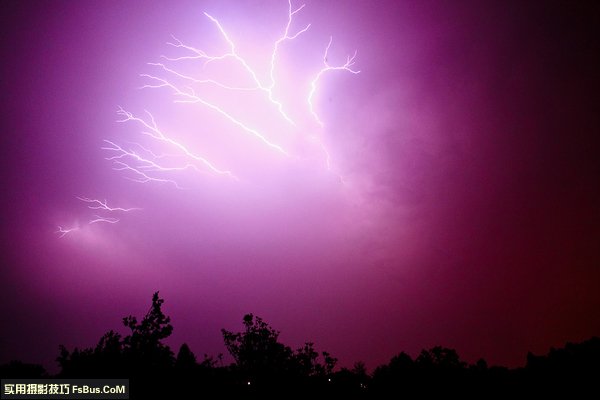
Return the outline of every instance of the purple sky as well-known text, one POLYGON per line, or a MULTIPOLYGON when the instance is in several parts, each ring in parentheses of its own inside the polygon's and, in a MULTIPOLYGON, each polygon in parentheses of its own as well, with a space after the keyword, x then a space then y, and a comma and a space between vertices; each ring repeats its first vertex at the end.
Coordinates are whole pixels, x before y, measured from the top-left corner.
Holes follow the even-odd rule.
MULTIPOLYGON (((310 30, 282 45, 276 61, 274 95, 297 125, 288 125, 262 92, 229 91, 202 84, 194 86, 197 95, 224 108, 291 154, 284 156, 202 104, 176 104, 169 89, 138 89, 150 81, 139 74, 169 75, 147 62, 164 62, 160 55, 181 56, 180 50, 166 45, 173 35, 190 46, 213 55, 225 54, 229 46, 203 11, 219 19, 239 53, 268 85, 270 50, 286 25, 287 2, 279 1, 99 1, 5 2, 2 6, 2 160, 0 306, 3 323, 0 339, 0 363, 16 358, 53 368, 59 345, 92 347, 108 329, 121 329, 121 316, 144 314, 153 292, 159 289, 175 328, 170 344, 188 343, 196 354, 225 352, 219 329, 240 329, 242 316, 251 311, 282 332, 281 340, 293 347, 310 340, 348 365, 363 359, 371 369, 402 350, 415 356, 421 348, 442 345, 455 348, 468 362, 484 356, 491 364, 523 365, 527 351, 546 352, 549 347, 600 335, 600 144, 598 8, 569 2, 395 1, 310 1, 293 19, 291 35, 311 23, 310 30), (169 183, 132 181, 131 171, 116 171, 103 147, 106 139, 143 154, 136 142, 157 153, 175 150, 143 135, 136 122, 116 123, 118 106, 140 117, 150 110, 161 130, 240 179, 188 169, 154 175, 177 180, 183 191, 169 183), (306 100, 331 35, 328 63, 340 66, 357 50, 354 68, 362 72, 330 71, 322 76, 313 100, 323 128, 312 117, 306 100), (96 212, 75 196, 108 200, 109 206, 143 209, 116 215, 120 222, 87 224, 96 212), (80 228, 60 238, 58 226, 80 228), (331 155, 329 171, 321 144, 331 155)), ((243 86, 253 83, 232 59, 203 66, 198 60, 171 63, 187 73, 243 86)), ((166 157, 168 166, 185 165, 190 159, 166 157)))

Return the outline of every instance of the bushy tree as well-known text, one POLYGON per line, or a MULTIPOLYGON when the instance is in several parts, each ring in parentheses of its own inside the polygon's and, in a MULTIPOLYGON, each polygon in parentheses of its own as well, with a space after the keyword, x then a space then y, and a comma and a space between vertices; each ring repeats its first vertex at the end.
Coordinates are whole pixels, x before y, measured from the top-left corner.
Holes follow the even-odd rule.
POLYGON ((254 317, 254 314, 246 314, 243 319, 244 331, 235 333, 222 329, 222 333, 226 348, 233 357, 238 368, 243 371, 252 375, 258 376, 268 374, 280 375, 290 371, 293 360, 293 353, 290 347, 278 342, 279 332, 273 329, 259 317, 254 317))
POLYGON ((158 372, 173 365, 174 357, 169 347, 162 342, 172 333, 173 328, 170 322, 170 318, 163 313, 161 307, 164 302, 157 292, 153 294, 151 308, 139 324, 135 316, 130 316, 123 318, 123 324, 130 329, 131 333, 123 338, 120 334, 111 330, 102 337, 94 348, 75 349, 71 352, 64 346, 60 345, 60 353, 57 360, 61 369, 60 375, 67 377, 104 377, 127 376, 152 372, 158 372))
POLYGON ((428 350, 423 349, 415 361, 417 366, 424 368, 453 369, 458 369, 466 367, 466 363, 460 360, 458 353, 453 349, 445 348, 440 346, 436 346, 428 350))
POLYGON ((135 367, 147 370, 169 367, 174 363, 174 356, 172 351, 162 341, 171 335, 173 327, 170 323, 170 318, 163 313, 161 308, 164 300, 159 297, 159 292, 154 292, 152 299, 152 304, 149 310, 142 320, 139 324, 135 316, 130 316, 123 318, 123 324, 131 330, 130 334, 124 338, 123 342, 124 352, 129 361, 135 367))

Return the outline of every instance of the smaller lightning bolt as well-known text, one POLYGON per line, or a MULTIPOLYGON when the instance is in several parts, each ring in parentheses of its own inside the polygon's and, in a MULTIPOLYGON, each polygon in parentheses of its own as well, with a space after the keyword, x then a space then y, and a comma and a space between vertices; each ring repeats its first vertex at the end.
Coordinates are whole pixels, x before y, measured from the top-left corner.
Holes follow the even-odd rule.
MULTIPOLYGON (((229 46, 229 52, 218 56, 211 56, 203 51, 183 43, 178 39, 173 36, 174 42, 166 43, 177 48, 182 48, 191 52, 194 55, 188 56, 172 57, 160 56, 169 61, 194 60, 205 60, 204 65, 229 58, 235 59, 250 76, 255 85, 250 88, 237 88, 226 85, 210 80, 197 80, 189 76, 181 74, 170 69, 162 67, 168 72, 185 79, 200 83, 213 83, 223 88, 235 90, 261 90, 267 93, 270 101, 275 104, 284 118, 290 122, 292 122, 286 114, 282 110, 282 105, 272 99, 271 91, 262 85, 257 75, 247 62, 236 52, 236 48, 234 42, 229 37, 219 21, 208 13, 204 12, 204 15, 214 23, 229 46)), ((194 102, 199 102, 220 112, 219 108, 198 98, 194 102)), ((187 93, 182 93, 169 83, 167 84, 177 91, 179 95, 187 96, 187 93)), ((150 79, 155 77, 148 76, 150 79)))
POLYGON ((208 171, 218 175, 225 175, 237 180, 238 178, 230 171, 221 169, 217 167, 207 159, 194 153, 181 143, 169 137, 160 130, 152 114, 146 110, 149 121, 142 119, 119 107, 117 114, 122 118, 116 122, 122 123, 132 121, 142 125, 143 130, 141 134, 147 136, 156 141, 168 144, 179 151, 181 155, 165 154, 156 154, 139 143, 132 143, 143 151, 146 155, 131 149, 127 149, 120 145, 109 140, 103 140, 108 145, 101 148, 101 149, 113 152, 115 155, 105 158, 114 163, 114 169, 120 171, 131 171, 136 178, 126 178, 134 181, 144 183, 151 182, 172 183, 177 189, 182 189, 175 180, 156 176, 155 173, 161 173, 179 171, 190 169, 203 172, 196 164, 188 163, 178 166, 169 166, 161 165, 158 160, 168 157, 184 157, 201 163, 208 171))
POLYGON ((179 103, 199 103, 215 111, 246 132, 257 138, 269 147, 274 149, 287 156, 290 156, 283 148, 267 139, 264 135, 240 121, 223 109, 197 96, 192 88, 188 88, 189 92, 185 92, 170 82, 162 78, 147 74, 141 74, 142 77, 145 77, 156 82, 155 84, 147 84, 141 87, 154 89, 161 88, 170 88, 177 98, 174 102, 179 103))
POLYGON ((322 127, 325 126, 315 111, 312 100, 317 88, 317 84, 320 79, 326 72, 338 70, 347 71, 351 73, 356 74, 360 73, 360 71, 351 68, 354 64, 354 60, 357 54, 355 50, 353 57, 347 56, 346 63, 340 66, 332 66, 328 63, 327 56, 332 43, 332 36, 330 39, 325 51, 323 58, 324 68, 322 68, 311 82, 311 89, 308 96, 308 102, 310 111, 313 116, 318 124, 322 127))
POLYGON ((119 222, 119 218, 105 217, 94 215, 92 220, 89 221, 89 224, 100 223, 105 223, 114 224, 118 222, 119 222))
POLYGON ((212 79, 197 79, 191 76, 185 75, 173 69, 166 66, 162 63, 148 63, 148 65, 159 67, 165 71, 178 77, 198 84, 211 84, 220 87, 224 89, 236 91, 254 91, 259 89, 259 87, 239 87, 231 86, 224 84, 212 79))
MULTIPOLYGON (((227 58, 234 57, 230 52, 220 56, 211 56, 201 50, 195 48, 191 46, 185 44, 173 35, 170 35, 175 42, 167 42, 167 44, 176 48, 181 48, 186 50, 192 53, 194 55, 189 55, 176 57, 172 57, 161 55, 161 58, 170 61, 195 60, 205 60, 204 65, 205 65, 213 61, 222 60, 227 58)), ((215 21, 217 20, 213 19, 215 21)))
MULTIPOLYGON (((146 172, 167 171, 172 171, 176 169, 163 167, 151 160, 145 158, 133 151, 125 149, 112 141, 104 140, 109 146, 101 147, 102 150, 112 151, 117 153, 117 155, 105 158, 106 160, 113 161, 114 165, 113 169, 117 171, 132 171, 136 176, 136 178, 125 177, 127 179, 142 183, 153 182, 168 183, 172 184, 178 189, 182 189, 175 180, 160 178, 151 176, 146 172), (125 159, 130 158, 137 162, 137 166, 133 166, 126 162, 120 160, 127 160, 125 159)), ((179 168, 176 170, 182 170, 188 167, 192 167, 190 164, 185 167, 179 168)))
POLYGON ((76 227, 68 228, 64 228, 60 226, 58 226, 58 230, 55 232, 59 234, 59 238, 61 238, 70 233, 71 232, 76 231, 80 228, 76 227))
POLYGON ((272 89, 275 85, 275 78, 274 76, 275 62, 280 44, 287 40, 293 40, 301 34, 305 32, 310 28, 311 24, 309 24, 304 28, 293 35, 290 36, 289 32, 293 17, 297 13, 305 7, 305 4, 301 5, 300 7, 293 11, 292 10, 291 0, 288 0, 288 21, 284 32, 282 36, 275 42, 273 51, 271 55, 270 72, 270 84, 267 88, 272 89))
POLYGON ((316 138, 316 142, 325 155, 325 162, 327 169, 327 170, 331 171, 331 156, 329 152, 323 143, 319 138, 316 138))
POLYGON ((297 13, 305 7, 305 3, 292 12, 292 7, 291 0, 288 0, 288 21, 283 35, 276 41, 271 55, 270 68, 270 85, 264 88, 267 92, 271 102, 277 105, 279 111, 287 121, 294 125, 296 124, 287 116, 283 110, 283 105, 278 101, 274 99, 273 93, 273 89, 276 83, 274 74, 275 68, 275 63, 280 44, 287 40, 293 40, 310 28, 311 24, 308 25, 293 35, 290 36, 289 32, 293 17, 297 13))
POLYGON ((77 196, 76 198, 84 202, 89 203, 88 208, 95 210, 102 210, 112 212, 120 211, 125 212, 133 211, 137 210, 141 210, 141 208, 134 207, 132 208, 109 207, 106 200, 102 201, 97 199, 92 199, 85 197, 81 197, 77 196))
POLYGON ((220 56, 207 56, 204 52, 200 52, 205 55, 206 60, 207 58, 206 64, 214 61, 221 60, 227 58, 233 58, 237 60, 244 68, 249 74, 252 78, 252 80, 256 83, 257 87, 262 88, 262 86, 256 74, 253 70, 243 58, 237 54, 235 44, 229 37, 223 28, 218 20, 206 12, 203 14, 212 21, 217 27, 221 33, 223 37, 228 44, 230 48, 229 52, 224 54, 220 56))
POLYGON ((119 122, 135 121, 143 125, 149 131, 143 131, 142 134, 149 136, 155 140, 167 143, 177 148, 188 157, 200 162, 205 165, 208 169, 217 174, 227 175, 235 179, 235 176, 229 171, 219 169, 205 158, 194 154, 182 144, 166 136, 158 127, 151 112, 146 111, 150 119, 150 123, 140 118, 136 117, 131 113, 120 108, 116 113, 124 118, 118 121, 119 122))
POLYGON ((344 179, 338 172, 334 171, 332 164, 332 158, 327 148, 319 136, 315 135, 311 135, 309 139, 318 146, 324 155, 326 169, 335 176, 339 179, 340 183, 346 184, 344 179))
POLYGON ((128 142, 128 143, 138 147, 143 151, 149 154, 155 159, 171 158, 184 157, 186 157, 182 155, 178 154, 171 153, 173 154, 167 153, 157 154, 155 153, 150 149, 136 142, 128 142))

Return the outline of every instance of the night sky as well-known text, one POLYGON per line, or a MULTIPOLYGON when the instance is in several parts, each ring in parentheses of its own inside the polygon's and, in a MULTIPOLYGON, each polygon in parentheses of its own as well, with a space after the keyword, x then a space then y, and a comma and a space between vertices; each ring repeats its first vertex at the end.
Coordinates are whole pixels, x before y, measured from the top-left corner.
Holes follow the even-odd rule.
MULTIPOLYGON (((275 61, 273 94, 294 124, 287 123, 263 90, 228 90, 209 83, 188 82, 150 63, 163 63, 200 79, 215 79, 235 87, 254 84, 237 59, 166 61, 186 54, 185 49, 167 45, 175 39, 215 57, 230 50, 218 28, 203 12, 217 18, 240 55, 268 87, 270 54, 287 23, 287 1, 8 1, 1 4, 2 88, 0 315, 0 363, 15 359, 43 364, 53 372, 59 346, 93 346, 108 329, 122 330, 121 317, 145 314, 153 292, 159 290, 175 328, 169 345, 188 343, 196 355, 226 353, 219 329, 240 330, 242 315, 253 312, 282 332, 280 339, 295 348, 308 340, 339 358, 343 367, 363 359, 371 369, 403 350, 415 357, 420 349, 439 345, 455 348, 466 362, 483 357, 491 364, 523 366, 527 350, 535 353, 600 334, 600 11, 592 2, 416 1, 309 1, 292 19, 290 35, 311 24, 307 31, 281 44, 275 61), (165 181, 136 182, 140 175, 115 163, 104 139, 155 160, 177 170, 147 172, 165 181), (174 80, 182 88, 222 108, 284 150, 284 154, 204 104, 178 103, 170 88, 143 88, 153 81, 141 73, 174 80), (141 123, 119 121, 119 107, 143 119, 151 112, 162 132, 232 175, 215 173, 170 145, 143 134, 141 123), (312 82, 319 70, 331 35, 327 63, 338 67, 357 51, 351 71, 327 71, 319 80, 312 100, 319 125, 307 104, 312 82), (105 200, 110 207, 141 208, 130 212, 93 210, 76 197, 105 200), (96 216, 120 219, 115 223, 88 223, 96 216), (61 237, 57 227, 77 229, 61 237)), ((130 156, 119 159, 131 166, 137 162, 130 156)))

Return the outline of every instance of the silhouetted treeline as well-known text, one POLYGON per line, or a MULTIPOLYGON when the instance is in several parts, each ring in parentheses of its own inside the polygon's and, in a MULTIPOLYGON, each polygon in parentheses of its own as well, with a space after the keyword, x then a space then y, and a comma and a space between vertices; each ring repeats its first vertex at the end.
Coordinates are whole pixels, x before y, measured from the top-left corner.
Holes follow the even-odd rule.
MULTIPOLYGON (((369 375, 363 362, 357 362, 352 369, 336 369, 337 359, 326 352, 317 352, 312 342, 294 350, 279 341, 279 333, 260 318, 250 314, 243 316, 243 329, 238 332, 222 331, 225 346, 235 361, 229 365, 223 365, 222 353, 215 358, 206 355, 199 361, 186 343, 182 344, 176 355, 163 341, 174 331, 169 319, 161 310, 164 301, 157 292, 153 294, 151 307, 141 321, 132 315, 122 319, 129 331, 125 337, 111 330, 103 336, 95 347, 69 351, 66 347, 60 346, 58 378, 130 378, 131 399, 196 397, 203 394, 216 393, 223 395, 276 395, 285 398, 301 396, 346 396, 368 398, 380 398, 415 394, 419 396, 456 394, 469 396, 486 397, 500 394, 514 396, 521 394, 578 393, 600 394, 600 338, 596 337, 579 344, 568 343, 563 349, 551 349, 547 356, 528 354, 526 366, 522 368, 489 367, 483 358, 471 365, 461 360, 456 350, 438 346, 423 351, 414 359, 403 351, 392 358, 389 363, 378 367, 369 375)), ((5 378, 26 378, 49 377, 41 366, 14 361, 0 367, 0 377, 5 378)))

